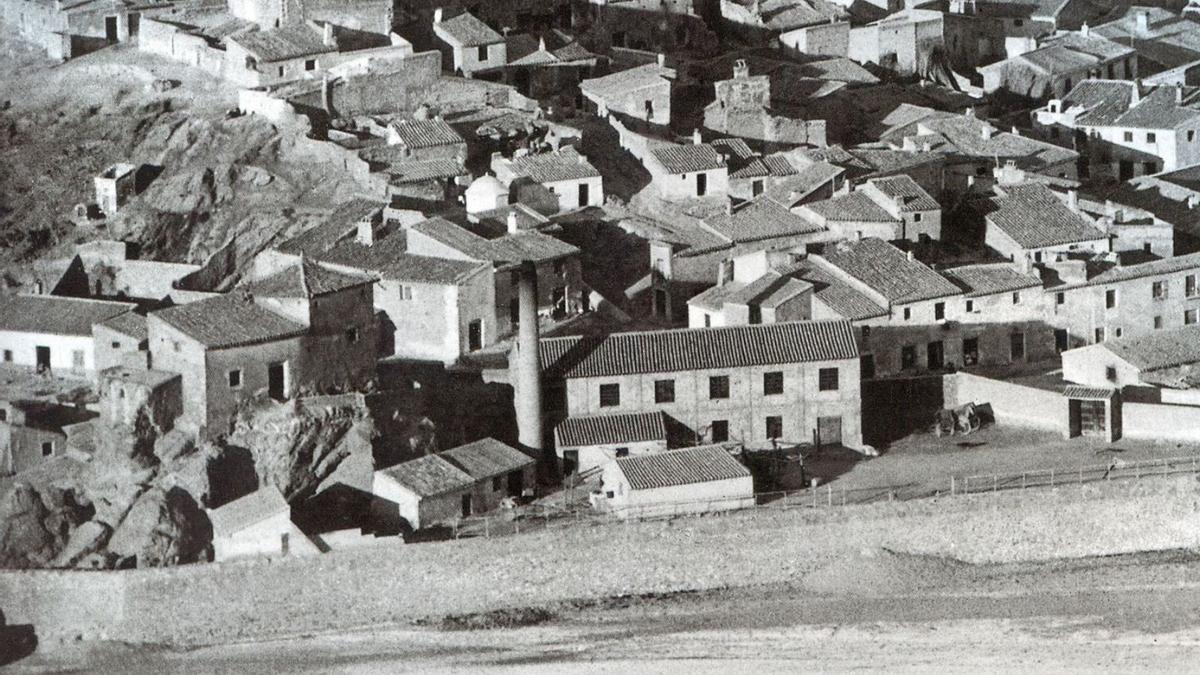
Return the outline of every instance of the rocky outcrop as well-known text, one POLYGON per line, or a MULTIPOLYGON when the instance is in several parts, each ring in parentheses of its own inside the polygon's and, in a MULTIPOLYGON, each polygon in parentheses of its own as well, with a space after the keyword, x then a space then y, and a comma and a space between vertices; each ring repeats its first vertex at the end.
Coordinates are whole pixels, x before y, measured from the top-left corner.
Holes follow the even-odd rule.
POLYGON ((113 533, 107 544, 107 552, 116 558, 117 565, 135 560, 137 567, 154 567, 197 561, 211 542, 211 524, 192 496, 179 487, 166 490, 157 485, 142 494, 113 533))

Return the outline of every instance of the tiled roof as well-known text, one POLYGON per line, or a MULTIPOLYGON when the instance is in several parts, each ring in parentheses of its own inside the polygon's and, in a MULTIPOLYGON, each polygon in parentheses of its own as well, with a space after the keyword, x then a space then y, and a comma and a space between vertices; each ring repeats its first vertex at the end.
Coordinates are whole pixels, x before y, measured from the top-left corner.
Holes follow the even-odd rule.
POLYGON ((1101 80, 1088 79, 1078 83, 1062 100, 1063 109, 1068 110, 1074 107, 1080 107, 1087 110, 1076 118, 1077 125, 1100 126, 1111 125, 1128 110, 1133 98, 1133 93, 1136 83, 1127 81, 1101 80))
POLYGON ((0 330, 7 331, 82 336, 91 336, 93 324, 101 322, 132 310, 134 305, 130 303, 110 302, 44 295, 16 295, 0 297, 0 330))
POLYGON ((814 287, 811 283, 791 276, 785 276, 775 271, 770 271, 750 283, 733 281, 708 289, 688 300, 688 304, 702 307, 716 311, 722 309, 726 303, 750 305, 757 305, 761 307, 774 307, 814 287))
POLYGON ((824 228, 794 213, 781 204, 764 195, 742 205, 730 214, 723 214, 704 220, 705 225, 721 236, 738 243, 763 240, 784 236, 825 231, 824 228))
POLYGON ((852 221, 879 222, 897 222, 897 219, 872 200, 864 193, 856 191, 851 193, 838 195, 827 200, 819 201, 806 204, 805 208, 809 209, 831 221, 837 222, 852 221))
POLYGON ((1114 267, 1091 278, 1084 285, 1100 285, 1153 276, 1163 275, 1186 270, 1200 270, 1200 253, 1192 253, 1183 255, 1131 265, 1114 267))
POLYGON ((446 459, 438 455, 426 455, 376 472, 389 478, 423 498, 435 496, 454 491, 469 489, 475 485, 475 479, 446 459))
POLYGON ((826 0, 766 0, 756 4, 758 17, 767 28, 779 31, 785 31, 797 28, 828 23, 832 20, 845 18, 848 14, 845 7, 826 0))
POLYGON ((1088 400, 1107 400, 1112 398, 1115 393, 1115 389, 1102 387, 1090 387, 1078 385, 1068 385, 1064 387, 1063 396, 1066 398, 1088 400))
POLYGON ((504 42, 504 37, 467 11, 452 18, 443 20, 437 27, 462 46, 471 47, 500 43, 504 42))
POLYGON ((519 470, 534 464, 535 459, 493 438, 486 438, 478 441, 443 451, 439 455, 461 469, 477 481, 519 470))
POLYGON ((271 275, 242 284, 242 288, 254 295, 265 297, 310 299, 319 296, 337 292, 354 287, 373 283, 374 279, 367 275, 348 274, 331 270, 302 258, 299 262, 271 275))
POLYGON ((764 194, 788 207, 793 206, 819 188, 829 183, 844 173, 844 169, 829 163, 821 161, 817 161, 799 169, 795 176, 788 176, 772 185, 767 187, 764 194))
POLYGON ((847 320, 857 321, 889 315, 888 309, 880 305, 837 276, 809 261, 803 261, 789 268, 780 269, 780 273, 787 274, 810 283, 814 289, 814 296, 831 310, 847 320))
POLYGON ((906 254, 887 242, 877 238, 865 238, 860 241, 845 242, 823 255, 824 260, 878 292, 895 305, 960 294, 958 287, 921 262, 909 258, 906 254))
POLYGON ((749 477, 751 473, 722 445, 710 445, 658 453, 619 458, 615 461, 618 468, 628 481, 632 490, 642 490, 703 483, 749 477))
POLYGON ((239 45, 261 62, 269 63, 313 55, 336 52, 338 47, 325 45, 322 32, 305 24, 299 24, 262 31, 255 31, 240 33, 226 39, 239 45))
POLYGON ((495 239, 485 239, 455 224, 440 218, 433 218, 413 225, 411 230, 429 237, 474 259, 499 263, 503 262, 542 261, 573 255, 579 252, 578 248, 537 231, 527 231, 503 236, 495 239))
POLYGON ((1049 166, 1077 158, 1079 154, 1072 150, 1016 134, 997 130, 989 123, 971 116, 946 114, 921 120, 915 124, 923 127, 949 146, 946 150, 965 156, 985 158, 993 160, 1009 158, 1017 160, 1018 166, 1027 167, 1049 166), (991 130, 989 134, 984 134, 985 127, 991 130))
POLYGON ((464 175, 468 173, 461 162, 456 158, 436 158, 427 160, 394 162, 385 170, 389 177, 389 182, 396 185, 422 182, 431 180, 451 178, 464 175))
POLYGON ((1170 129, 1200 117, 1200 111, 1197 107, 1200 89, 1190 88, 1177 89, 1173 86, 1160 86, 1151 91, 1114 122, 1115 126, 1135 128, 1156 129, 1170 129), (1181 95, 1182 100, 1177 102, 1176 95, 1181 95))
POLYGON ((401 143, 411 148, 419 149, 447 145, 465 144, 465 140, 446 122, 439 118, 419 120, 400 120, 392 122, 389 127, 396 135, 401 143))
POLYGON ((614 98, 623 97, 636 90, 648 87, 669 87, 671 79, 675 77, 675 70, 661 66, 656 63, 652 63, 630 69, 616 72, 598 78, 586 79, 580 82, 579 86, 581 90, 602 98, 614 98))
POLYGON ((145 316, 129 311, 97 323, 121 334, 143 341, 148 338, 147 324, 145 316))
POLYGON ((712 145, 702 144, 689 144, 665 146, 653 149, 652 153, 670 174, 678 174, 715 169, 725 166, 725 161, 712 145))
POLYGON ((559 424, 555 429, 556 446, 561 447, 582 447, 606 444, 647 442, 656 440, 665 441, 667 437, 664 414, 660 411, 648 413, 640 413, 570 417, 559 424))
POLYGON ((290 513, 289 505, 279 490, 274 485, 268 485, 249 494, 208 512, 212 527, 214 537, 229 536, 282 513, 290 513))
POLYGON ((755 154, 743 138, 724 138, 713 140, 710 144, 720 152, 725 155, 741 160, 748 160, 754 158, 755 154))
POLYGON ((903 174, 882 178, 876 178, 869 181, 878 188, 886 195, 898 201, 902 212, 941 210, 940 204, 921 187, 914 179, 907 175, 903 174))
POLYGON ((599 177, 600 173, 586 158, 572 147, 568 146, 557 151, 526 155, 512 161, 511 168, 516 174, 525 176, 538 183, 545 183, 568 180, 576 180, 599 177))
POLYGON ((1006 195, 993 197, 989 201, 993 209, 984 215, 989 223, 999 228, 1025 250, 1078 242, 1104 239, 1105 235, 1082 216, 1069 208, 1046 186, 1039 183, 1029 183, 1005 188, 1006 195))
POLYGON ((606 336, 578 336, 541 340, 540 351, 543 368, 548 375, 572 378, 739 367, 858 358, 858 351, 849 322, 797 322, 701 329, 684 329, 610 334, 606 336))
POLYGON ((476 271, 491 267, 485 262, 466 261, 411 254, 406 251, 405 238, 397 233, 381 239, 369 246, 353 241, 346 242, 331 249, 317 258, 322 262, 357 269, 391 280, 448 285, 456 284, 473 275, 476 271))
POLYGON ((1134 337, 1119 338, 1101 343, 1103 347, 1141 371, 1161 370, 1200 362, 1200 325, 1190 325, 1172 329, 1154 331, 1134 337))
POLYGON ((352 233, 356 231, 358 222, 382 210, 387 204, 373 200, 356 198, 336 206, 329 216, 321 223, 284 242, 277 247, 282 252, 299 254, 316 255, 324 252, 352 233))
POLYGON ((305 326, 280 316, 257 305, 249 295, 241 291, 236 290, 231 293, 165 309, 152 313, 151 318, 159 318, 165 323, 209 348, 227 348, 284 339, 304 335, 307 331, 305 326))
POLYGON ((1009 263, 1000 263, 996 264, 987 264, 969 265, 943 270, 943 274, 962 289, 967 297, 978 297, 1030 288, 1042 288, 1041 280, 1037 275, 1021 272, 1009 263))

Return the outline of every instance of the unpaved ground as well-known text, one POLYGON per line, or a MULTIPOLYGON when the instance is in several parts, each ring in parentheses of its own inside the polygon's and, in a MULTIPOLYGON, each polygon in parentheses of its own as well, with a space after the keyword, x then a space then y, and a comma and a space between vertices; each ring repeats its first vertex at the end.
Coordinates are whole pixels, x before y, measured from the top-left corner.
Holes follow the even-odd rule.
POLYGON ((14 672, 88 671, 155 672, 244 672, 254 669, 309 672, 412 672, 517 670, 523 672, 756 672, 837 671, 886 668, 892 671, 1181 672, 1194 669, 1200 654, 1200 560, 1194 553, 1174 552, 1029 564, 961 566, 952 574, 940 577, 946 561, 877 553, 878 564, 857 565, 852 559, 837 573, 842 589, 816 592, 805 583, 652 598, 626 598, 551 607, 554 618, 537 626, 471 631, 449 631, 400 627, 178 651, 107 644, 50 648, 15 665, 14 672), (867 592, 853 584, 862 579, 867 592))

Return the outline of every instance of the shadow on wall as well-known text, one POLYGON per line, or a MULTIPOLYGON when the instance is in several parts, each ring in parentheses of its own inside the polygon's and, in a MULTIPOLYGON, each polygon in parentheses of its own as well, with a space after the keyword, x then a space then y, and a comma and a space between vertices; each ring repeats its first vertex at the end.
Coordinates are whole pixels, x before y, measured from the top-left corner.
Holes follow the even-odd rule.
POLYGON ((34 628, 31 624, 15 625, 5 625, 4 616, 0 612, 0 667, 15 663, 33 654, 39 644, 34 628))
POLYGON ((940 373, 923 377, 865 380, 862 384, 862 425, 864 442, 882 451, 891 443, 930 426, 935 413, 944 407, 943 382, 940 373))

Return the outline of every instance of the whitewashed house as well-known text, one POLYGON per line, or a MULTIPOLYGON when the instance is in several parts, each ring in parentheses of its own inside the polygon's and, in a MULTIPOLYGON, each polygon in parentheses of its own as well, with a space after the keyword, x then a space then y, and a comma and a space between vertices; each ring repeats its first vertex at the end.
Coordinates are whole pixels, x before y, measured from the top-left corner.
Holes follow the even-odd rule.
POLYGON ((215 562, 256 556, 279 557, 317 554, 320 550, 292 523, 290 506, 276 487, 266 486, 254 492, 208 512, 213 529, 213 554, 215 562))
POLYGON ((130 311, 136 306, 132 303, 115 302, 44 295, 17 295, 0 299, 0 360, 3 364, 27 367, 62 375, 91 378, 96 370, 93 325, 130 311))
POLYGON ((568 146, 556 151, 534 154, 528 154, 510 159, 497 155, 493 156, 491 167, 497 179, 506 185, 511 185, 513 181, 524 178, 541 185, 557 196, 559 213, 587 207, 603 205, 604 199, 602 175, 587 159, 573 147, 568 146))
POLYGON ((616 459, 605 466, 602 476, 601 493, 595 500, 598 509, 610 512, 622 518, 643 518, 729 511, 753 506, 755 502, 753 480, 749 470, 732 455, 727 447, 719 444, 616 459))
POLYGON ((584 473, 603 466, 614 459, 666 451, 668 443, 665 415, 660 411, 640 413, 570 417, 559 424, 554 431, 557 453, 563 464, 564 473, 584 473))
POLYGON ((439 8, 434 11, 433 32, 449 48, 451 55, 451 71, 466 77, 480 71, 503 67, 507 62, 507 49, 505 37, 467 11, 449 19, 443 19, 443 10, 439 8))
POLYGON ((661 198, 670 201, 709 197, 726 198, 729 190, 729 174, 726 160, 713 145, 702 143, 698 130, 694 135, 693 143, 686 145, 666 145, 652 149, 643 160, 644 166, 651 175, 652 186, 661 198))

